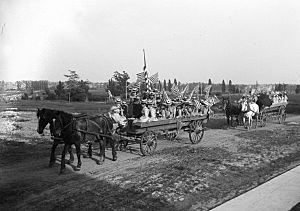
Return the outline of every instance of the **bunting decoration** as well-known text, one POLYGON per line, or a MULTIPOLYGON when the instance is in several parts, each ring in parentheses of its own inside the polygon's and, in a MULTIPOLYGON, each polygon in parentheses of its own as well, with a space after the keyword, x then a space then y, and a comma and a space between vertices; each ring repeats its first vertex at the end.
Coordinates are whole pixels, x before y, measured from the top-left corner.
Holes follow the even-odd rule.
POLYGON ((180 94, 180 92, 178 86, 173 83, 172 87, 171 88, 172 95, 173 93, 175 96, 179 96, 180 94))

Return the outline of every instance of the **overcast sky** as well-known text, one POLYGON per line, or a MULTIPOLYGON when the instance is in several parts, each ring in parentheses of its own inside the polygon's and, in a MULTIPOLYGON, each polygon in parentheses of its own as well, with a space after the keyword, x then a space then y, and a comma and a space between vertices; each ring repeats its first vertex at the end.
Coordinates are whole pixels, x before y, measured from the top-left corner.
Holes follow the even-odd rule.
POLYGON ((146 51, 147 69, 150 75, 158 72, 160 79, 176 79, 182 82, 207 82, 209 78, 215 83, 221 83, 223 79, 227 82, 230 78, 234 83, 294 83, 300 84, 300 0, 247 0, 144 0, 94 0, 0 0, 0 80, 12 81, 21 80, 35 80, 64 81, 69 69, 77 72, 82 79, 94 82, 99 81, 103 82, 112 77, 114 71, 127 71, 131 77, 131 81, 136 80, 136 73, 141 72, 143 65, 143 47, 146 51))

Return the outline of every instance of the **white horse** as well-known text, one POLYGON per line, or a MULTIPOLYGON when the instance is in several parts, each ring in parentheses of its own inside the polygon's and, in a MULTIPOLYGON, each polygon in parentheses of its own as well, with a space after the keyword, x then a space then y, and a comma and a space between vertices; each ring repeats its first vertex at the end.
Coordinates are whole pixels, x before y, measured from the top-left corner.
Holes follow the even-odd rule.
POLYGON ((257 123, 259 111, 259 107, 256 103, 252 102, 249 102, 245 101, 241 103, 242 107, 241 110, 244 114, 243 117, 243 121, 245 128, 249 129, 248 130, 252 127, 253 118, 256 114, 256 125, 257 123), (248 123, 247 127, 245 124, 246 120, 246 119, 247 117, 248 123))

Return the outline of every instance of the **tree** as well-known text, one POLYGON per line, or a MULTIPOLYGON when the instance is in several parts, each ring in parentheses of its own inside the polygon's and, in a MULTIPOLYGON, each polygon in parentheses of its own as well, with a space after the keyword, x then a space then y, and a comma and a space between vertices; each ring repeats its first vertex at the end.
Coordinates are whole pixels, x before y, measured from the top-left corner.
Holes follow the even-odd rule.
POLYGON ((127 72, 124 71, 121 73, 117 71, 115 71, 113 77, 108 81, 108 85, 107 89, 111 92, 113 96, 118 96, 123 95, 125 96, 127 84, 128 84, 128 81, 130 78, 127 72))
POLYGON ((162 83, 163 82, 159 81, 158 88, 159 91, 163 90, 162 89, 162 83))
POLYGON ((177 81, 175 77, 174 82, 174 84, 177 85, 177 81))
POLYGON ((89 87, 88 85, 89 83, 88 81, 78 80, 80 79, 78 73, 77 75, 76 71, 68 70, 69 72, 69 74, 67 74, 63 75, 69 79, 64 83, 66 83, 66 87, 68 91, 69 96, 69 100, 76 101, 84 101, 87 99, 87 95, 89 87))
POLYGON ((226 91, 226 87, 224 79, 222 82, 222 93, 225 93, 226 91))
POLYGON ((299 94, 300 92, 300 85, 297 85, 295 91, 296 94, 299 94))
POLYGON ((79 76, 76 72, 77 71, 67 70, 69 71, 69 75, 67 74, 63 75, 67 78, 66 84, 66 88, 70 90, 75 89, 76 89, 76 88, 78 84, 79 76))
POLYGON ((166 81, 164 78, 163 87, 166 92, 167 88, 166 81))
POLYGON ((210 78, 208 81, 208 85, 212 85, 212 82, 210 78))
POLYGON ((229 80, 228 88, 228 92, 231 93, 232 89, 232 82, 233 81, 229 80))
POLYGON ((168 91, 171 92, 171 90, 172 84, 170 78, 168 81, 168 91))
POLYGON ((62 100, 61 99, 65 96, 65 93, 66 95, 63 82, 59 81, 58 85, 56 87, 55 92, 58 97, 58 99, 62 100))

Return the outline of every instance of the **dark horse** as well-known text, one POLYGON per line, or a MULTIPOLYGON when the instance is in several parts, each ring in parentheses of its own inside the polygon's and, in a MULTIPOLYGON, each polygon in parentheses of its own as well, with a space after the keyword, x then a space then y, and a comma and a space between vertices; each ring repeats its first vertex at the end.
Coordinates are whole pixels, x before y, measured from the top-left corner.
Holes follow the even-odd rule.
POLYGON ((239 124, 239 120, 241 113, 241 104, 236 102, 231 102, 229 98, 223 98, 223 109, 225 112, 227 119, 227 125, 233 127, 233 119, 235 116, 236 120, 238 126, 239 124), (229 120, 231 120, 230 124, 229 121, 229 120))
MULTIPOLYGON (((80 170, 82 164, 80 154, 81 156, 81 151, 80 147, 81 143, 85 141, 88 136, 93 137, 94 140, 99 140, 100 150, 100 159, 99 164, 105 161, 105 149, 107 141, 110 141, 112 149, 113 160, 116 160, 117 158, 114 141, 110 135, 113 125, 108 118, 102 115, 101 116, 81 118, 76 118, 71 114, 61 111, 54 110, 48 109, 43 108, 42 110, 38 109, 37 113, 37 117, 39 118, 37 131, 42 135, 43 131, 47 124, 54 120, 59 123, 60 131, 60 136, 64 143, 64 148, 62 153, 61 162, 61 174, 65 169, 65 155, 67 150, 71 145, 75 144, 78 162, 76 170, 80 170), (104 134, 104 136, 100 136, 99 134, 104 134)), ((54 152, 51 152, 50 162, 55 162, 54 152)))
MULTIPOLYGON (((49 167, 52 167, 54 164, 56 159, 55 156, 55 151, 58 145, 58 144, 62 144, 64 143, 61 136, 61 127, 59 126, 59 122, 55 119, 54 119, 48 124, 50 125, 49 129, 50 128, 51 139, 53 139, 53 143, 51 149, 51 153, 50 158, 49 167)), ((69 163, 73 163, 74 161, 74 156, 72 151, 72 147, 70 147, 69 146, 68 151, 70 155, 69 163)), ((39 116, 38 112, 37 115, 38 116, 39 116)))

